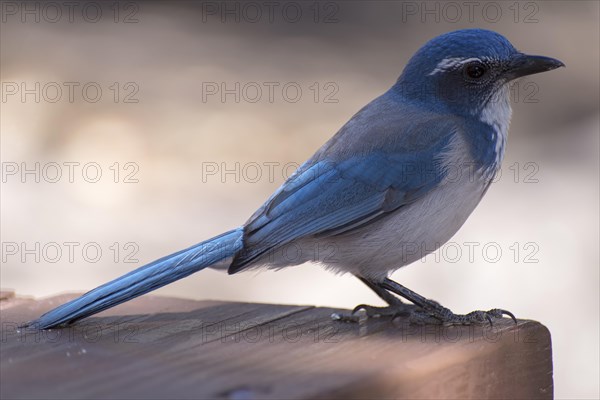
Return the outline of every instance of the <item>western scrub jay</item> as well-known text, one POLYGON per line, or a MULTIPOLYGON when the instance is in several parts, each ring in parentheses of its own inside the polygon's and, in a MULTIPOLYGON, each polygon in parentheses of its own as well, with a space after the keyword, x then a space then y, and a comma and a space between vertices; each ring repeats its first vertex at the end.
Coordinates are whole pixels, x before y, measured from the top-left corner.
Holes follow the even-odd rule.
POLYGON ((354 274, 390 305, 385 309, 360 305, 369 314, 391 314, 408 307, 430 319, 451 324, 480 323, 512 314, 500 308, 459 315, 389 279, 390 272, 424 257, 423 251, 408 251, 416 247, 432 252, 451 238, 463 224, 485 194, 503 158, 511 114, 508 83, 514 79, 564 66, 562 62, 552 58, 524 54, 516 50, 507 39, 495 32, 478 29, 469 29, 447 33, 433 39, 415 53, 394 85, 359 111, 279 188, 242 226, 141 267, 48 312, 29 324, 44 329, 78 320, 139 296, 208 267, 225 269, 231 274, 258 267, 281 268, 315 260, 333 271, 354 274), (403 303, 397 295, 409 300, 413 305, 403 303), (289 256, 289 248, 294 248, 294 257, 289 256), (315 255, 327 247, 322 257, 315 255))

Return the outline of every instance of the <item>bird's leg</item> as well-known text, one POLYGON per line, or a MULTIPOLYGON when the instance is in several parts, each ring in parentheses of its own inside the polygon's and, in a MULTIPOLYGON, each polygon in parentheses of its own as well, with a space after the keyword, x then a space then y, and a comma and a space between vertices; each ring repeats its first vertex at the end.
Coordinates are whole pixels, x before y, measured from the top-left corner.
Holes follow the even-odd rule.
POLYGON ((402 300, 391 293, 386 289, 383 288, 376 283, 363 277, 357 276, 361 281, 371 289, 389 305, 386 307, 379 307, 362 304, 355 307, 352 312, 353 315, 359 311, 364 310, 368 317, 389 316, 410 315, 416 306, 402 302, 402 300))
POLYGON ((389 305, 386 307, 378 307, 365 304, 361 304, 355 307, 349 315, 334 314, 332 318, 346 322, 358 322, 359 318, 356 314, 361 310, 364 310, 368 318, 377 317, 389 316, 393 317, 403 315, 411 315, 414 311, 415 305, 405 303, 389 291, 381 287, 375 282, 357 275, 354 275, 360 280, 389 305))
POLYGON ((376 284, 381 288, 401 296, 410 301, 421 309, 415 314, 411 315, 411 319, 415 322, 426 322, 427 317, 432 317, 442 323, 452 325, 464 325, 479 324, 488 322, 492 324, 494 318, 501 318, 505 315, 509 316, 517 324, 515 316, 510 312, 502 309, 493 309, 486 311, 477 310, 464 315, 460 314, 455 314, 447 308, 432 300, 427 299, 405 287, 387 278, 383 282, 376 284))

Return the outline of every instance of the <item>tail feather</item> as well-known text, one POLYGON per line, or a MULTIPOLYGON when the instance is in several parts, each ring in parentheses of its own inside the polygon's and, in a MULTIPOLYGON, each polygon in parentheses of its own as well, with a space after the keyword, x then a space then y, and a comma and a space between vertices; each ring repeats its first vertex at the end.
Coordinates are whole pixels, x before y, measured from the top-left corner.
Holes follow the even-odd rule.
POLYGON ((143 266, 84 294, 80 297, 62 305, 48 312, 37 319, 26 324, 28 326, 33 326, 44 329, 71 322, 94 314, 159 288, 201 270, 233 257, 243 246, 242 238, 243 230, 238 228, 165 257, 143 266))

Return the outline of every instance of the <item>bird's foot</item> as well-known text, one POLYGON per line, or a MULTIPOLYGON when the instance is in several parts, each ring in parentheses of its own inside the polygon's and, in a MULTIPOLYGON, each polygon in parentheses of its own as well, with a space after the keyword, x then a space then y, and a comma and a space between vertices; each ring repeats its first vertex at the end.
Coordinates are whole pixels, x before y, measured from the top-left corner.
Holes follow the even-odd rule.
POLYGON ((491 327, 496 319, 502 319, 505 315, 511 318, 516 325, 517 322, 516 317, 510 312, 506 310, 497 308, 486 311, 477 310, 466 314, 455 314, 450 310, 440 305, 439 303, 431 301, 431 304, 427 304, 426 307, 417 309, 411 314, 409 319, 411 323, 422 325, 426 324, 435 323, 447 325, 479 325, 488 323, 491 327))
POLYGON ((401 316, 409 316, 416 312, 417 306, 404 303, 399 300, 391 305, 384 307, 379 307, 362 304, 355 307, 350 314, 342 314, 336 313, 332 314, 332 319, 343 322, 360 322, 361 317, 372 318, 391 317, 393 318, 401 316))
POLYGON ((350 314, 342 314, 336 313, 332 314, 332 319, 337 321, 355 323, 360 322, 361 318, 373 318, 390 317, 393 319, 399 317, 408 317, 409 324, 422 325, 432 324, 455 325, 477 325, 488 324, 492 326, 495 320, 508 316, 517 324, 516 317, 511 312, 501 309, 493 309, 486 311, 479 310, 471 312, 467 314, 455 314, 450 310, 442 306, 436 302, 432 301, 424 308, 410 304, 402 303, 384 307, 378 307, 362 304, 354 308, 350 314), (365 312, 361 315, 361 311, 365 312))
POLYGON ((508 315, 516 324, 517 320, 511 312, 501 309, 493 309, 486 311, 474 311, 467 314, 455 314, 447 308, 432 300, 428 299, 388 278, 386 278, 376 286, 381 288, 410 300, 414 304, 418 305, 420 309, 411 315, 410 322, 423 324, 435 322, 450 325, 471 325, 488 323, 492 326, 494 319, 502 319, 504 315, 508 315))

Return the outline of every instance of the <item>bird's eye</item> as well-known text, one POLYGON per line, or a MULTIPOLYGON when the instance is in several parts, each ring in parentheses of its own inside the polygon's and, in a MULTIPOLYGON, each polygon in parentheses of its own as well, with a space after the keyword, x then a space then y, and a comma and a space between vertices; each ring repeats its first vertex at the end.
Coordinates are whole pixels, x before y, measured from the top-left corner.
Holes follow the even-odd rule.
POLYGON ((467 64, 464 68, 464 73, 467 78, 472 79, 476 79, 474 80, 481 78, 485 73, 487 69, 481 62, 474 61, 476 62, 471 62, 467 64))

